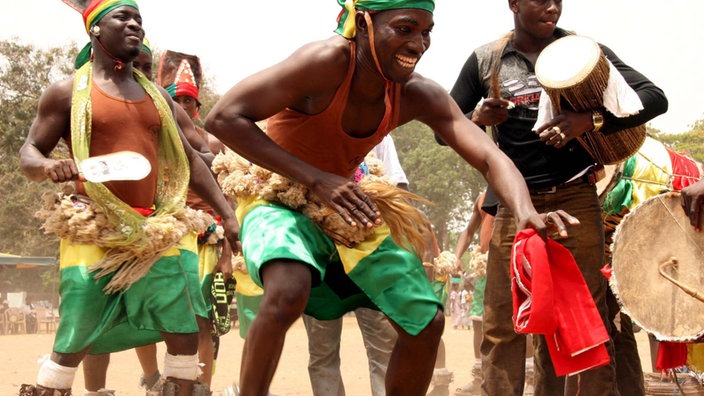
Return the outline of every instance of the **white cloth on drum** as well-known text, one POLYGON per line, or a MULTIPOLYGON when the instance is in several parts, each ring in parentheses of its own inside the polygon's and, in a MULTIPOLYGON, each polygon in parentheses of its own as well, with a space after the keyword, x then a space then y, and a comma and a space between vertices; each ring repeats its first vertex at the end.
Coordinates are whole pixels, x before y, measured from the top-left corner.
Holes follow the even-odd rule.
MULTIPOLYGON (((611 113, 617 117, 622 118, 639 113, 644 108, 642 103, 636 92, 630 87, 621 74, 611 62, 607 59, 610 69, 608 83, 603 98, 604 107, 611 113)), ((548 94, 542 89, 538 107, 538 116, 532 130, 535 130, 544 125, 558 115, 558 114, 548 94)))

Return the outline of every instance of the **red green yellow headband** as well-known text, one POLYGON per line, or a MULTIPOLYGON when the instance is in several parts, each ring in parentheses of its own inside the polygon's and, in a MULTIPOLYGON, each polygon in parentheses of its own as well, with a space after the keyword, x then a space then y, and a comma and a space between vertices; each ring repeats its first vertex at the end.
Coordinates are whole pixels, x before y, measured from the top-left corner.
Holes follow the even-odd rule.
POLYGON ((338 16, 338 26, 335 32, 347 38, 353 38, 356 34, 356 27, 354 17, 356 10, 367 11, 380 11, 396 9, 421 9, 433 13, 434 9, 434 0, 337 0, 338 4, 344 8, 338 16))
POLYGON ((92 0, 83 12, 82 14, 86 32, 89 33, 90 28, 96 24, 108 13, 116 8, 123 6, 130 6, 138 9, 136 1, 132 0, 92 0))

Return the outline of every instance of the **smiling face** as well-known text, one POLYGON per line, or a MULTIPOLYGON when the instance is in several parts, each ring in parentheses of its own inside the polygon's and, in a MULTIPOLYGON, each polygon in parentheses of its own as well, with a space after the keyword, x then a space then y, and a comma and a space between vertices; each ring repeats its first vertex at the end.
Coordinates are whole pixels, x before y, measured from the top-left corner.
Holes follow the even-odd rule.
POLYGON ((104 16, 98 23, 100 30, 98 38, 106 49, 116 57, 121 60, 127 62, 132 60, 139 55, 142 46, 142 42, 145 33, 142 27, 142 19, 140 13, 136 8, 129 6, 122 6, 113 10, 104 16))
POLYGON ((430 34, 434 25, 432 14, 428 11, 416 9, 386 10, 373 15, 374 48, 381 68, 385 77, 393 81, 400 82, 407 81, 414 71, 417 63, 430 45, 430 34))
POLYGON ((509 5, 514 14, 514 22, 516 30, 520 30, 528 35, 537 39, 546 39, 552 37, 554 31, 562 11, 562 0, 510 0, 509 5))

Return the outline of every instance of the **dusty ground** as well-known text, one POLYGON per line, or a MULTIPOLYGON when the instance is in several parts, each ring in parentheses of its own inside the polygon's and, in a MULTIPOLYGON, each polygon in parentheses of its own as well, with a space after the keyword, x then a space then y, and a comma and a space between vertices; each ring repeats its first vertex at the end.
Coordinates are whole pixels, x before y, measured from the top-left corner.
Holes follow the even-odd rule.
MULTIPOLYGON (((31 334, 29 335, 0 335, 0 395, 16 395, 21 383, 34 382, 38 367, 37 360, 50 351, 53 340, 53 334, 31 334)), ((307 372, 307 340, 303 324, 299 319, 289 332, 280 364, 270 391, 278 396, 293 395, 312 395, 307 372)), ((356 319, 352 316, 345 316, 344 321, 343 338, 341 347, 342 365, 342 372, 348 395, 366 395, 370 394, 366 357, 356 319)), ((450 385, 452 390, 468 381, 473 359, 471 330, 454 330, 448 321, 443 338, 447 347, 447 367, 455 373, 455 381, 450 385)), ((139 389, 137 385, 141 371, 133 350, 113 354, 108 374, 108 387, 117 390, 119 396, 143 396, 144 392, 139 389)), ((243 341, 235 330, 221 338, 221 351, 213 381, 214 394, 219 395, 221 390, 237 377, 243 341)), ((650 359, 647 336, 641 331, 637 335, 642 362, 646 371, 650 371, 650 359)), ((80 368, 74 384, 74 394, 78 396, 82 395, 83 376, 80 368)), ((162 342, 159 347, 159 356, 163 356, 164 349, 162 342)))

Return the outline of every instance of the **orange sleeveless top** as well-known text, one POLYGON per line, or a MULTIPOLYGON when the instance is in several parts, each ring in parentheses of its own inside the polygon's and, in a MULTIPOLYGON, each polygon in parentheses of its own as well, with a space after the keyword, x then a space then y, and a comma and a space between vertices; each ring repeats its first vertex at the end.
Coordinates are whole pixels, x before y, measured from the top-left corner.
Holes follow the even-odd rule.
MULTIPOLYGON (((212 212, 211 207, 201 198, 193 191, 189 188, 187 195, 186 205, 193 209, 198 210, 202 210, 208 212, 212 212)), ((207 142, 207 135, 205 130, 195 125, 195 128, 200 137, 207 142)))
MULTIPOLYGON (((144 99, 134 101, 113 97, 101 90, 97 84, 93 83, 91 91, 92 121, 90 148, 90 155, 94 156, 107 154, 127 150, 139 153, 149 160, 152 168, 148 176, 142 180, 134 181, 111 181, 103 183, 118 198, 132 207, 149 208, 153 206, 156 193, 157 179, 157 168, 158 136, 161 129, 161 120, 155 105, 149 96, 145 93, 144 99)), ((85 194, 83 183, 76 182, 77 191, 81 194, 85 194)), ((71 151, 70 130, 63 136, 71 151)))
MULTIPOLYGON (((481 223, 479 234, 480 250, 482 254, 488 251, 490 244, 493 230, 494 222, 495 217, 479 208, 479 212, 482 220, 481 223)), ((485 197, 484 191, 480 196, 476 204, 481 208, 485 197)))
POLYGON ((385 114, 376 131, 368 137, 359 138, 348 135, 342 128, 342 118, 346 107, 355 66, 355 42, 350 42, 350 61, 346 76, 328 107, 320 113, 313 115, 304 114, 288 108, 271 117, 267 123, 267 134, 280 146, 297 157, 324 171, 347 177, 353 176, 357 168, 363 161, 366 155, 391 131, 397 127, 400 98, 400 84, 393 83, 387 86, 385 101, 385 114))

